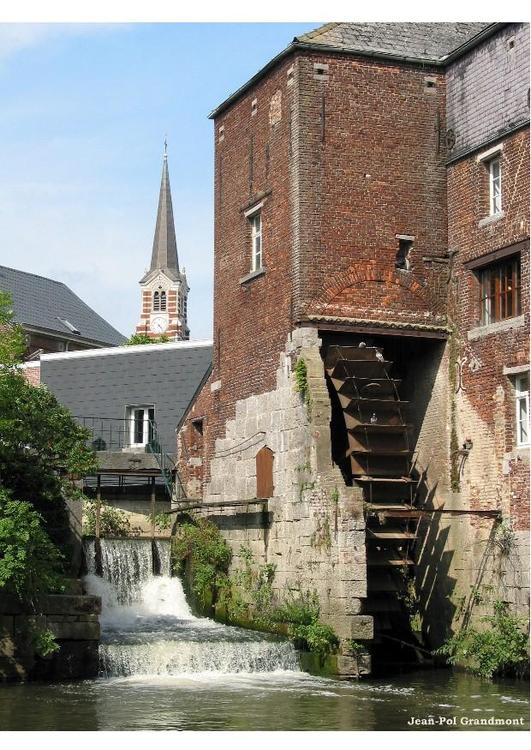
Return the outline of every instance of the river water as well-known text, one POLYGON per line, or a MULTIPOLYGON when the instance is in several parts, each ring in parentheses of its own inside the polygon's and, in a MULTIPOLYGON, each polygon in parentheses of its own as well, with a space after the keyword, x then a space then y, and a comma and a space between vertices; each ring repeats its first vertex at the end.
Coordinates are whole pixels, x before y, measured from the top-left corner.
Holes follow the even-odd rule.
POLYGON ((431 670, 353 683, 310 676, 299 669, 297 655, 289 642, 192 616, 178 578, 169 576, 169 547, 159 542, 156 556, 161 575, 154 576, 151 543, 138 540, 102 541, 103 579, 95 575, 93 546, 88 545, 89 574, 86 579, 87 589, 102 596, 103 606, 100 656, 101 678, 66 684, 29 684, 0 686, 0 730, 408 730, 529 729, 529 705, 527 683, 507 680, 492 682, 448 670, 431 670), (511 721, 509 725, 476 724, 477 722, 511 721))

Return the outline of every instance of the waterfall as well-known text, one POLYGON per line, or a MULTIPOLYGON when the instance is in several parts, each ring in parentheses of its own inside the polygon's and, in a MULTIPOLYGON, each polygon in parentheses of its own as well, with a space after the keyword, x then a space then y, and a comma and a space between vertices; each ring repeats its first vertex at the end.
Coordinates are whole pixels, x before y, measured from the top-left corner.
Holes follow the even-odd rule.
POLYGON ((189 608, 180 579, 170 575, 170 543, 165 540, 157 540, 153 551, 151 539, 101 539, 101 563, 103 578, 96 575, 94 540, 85 540, 85 553, 88 572, 84 580, 87 591, 102 597, 100 661, 101 674, 105 677, 127 677, 135 675, 159 675, 174 676, 202 673, 269 673, 281 671, 299 671, 297 654, 291 643, 275 637, 217 623, 210 619, 195 617, 189 608), (160 568, 160 575, 153 575, 154 568, 160 568))

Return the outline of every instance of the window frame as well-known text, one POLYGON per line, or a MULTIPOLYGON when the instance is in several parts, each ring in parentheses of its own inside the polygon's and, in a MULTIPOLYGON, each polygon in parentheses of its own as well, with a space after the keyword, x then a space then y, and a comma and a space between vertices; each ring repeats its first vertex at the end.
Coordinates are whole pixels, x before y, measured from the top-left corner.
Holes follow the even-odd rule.
POLYGON ((126 406, 127 420, 129 424, 129 445, 134 448, 145 448, 154 438, 153 431, 155 412, 155 408, 153 404, 149 405, 142 404, 138 405, 130 405, 126 406), (137 442, 138 431, 139 423, 142 427, 142 437, 141 442, 137 442), (141 411, 143 414, 141 422, 138 420, 137 416, 141 411))
POLYGON ((155 312, 160 312, 160 292, 157 290, 153 292, 152 299, 152 311, 155 312))
POLYGON ((251 272, 259 271, 263 269, 263 243, 262 239, 263 231, 261 210, 258 209, 247 217, 251 228, 251 272), (259 245, 257 250, 257 244, 259 245))
POLYGON ((521 315, 522 306, 521 291, 521 261, 520 254, 516 254, 476 269, 479 289, 479 317, 480 325, 484 326, 489 325, 521 315), (506 272, 510 269, 510 275, 506 272))
POLYGON ((488 169, 489 183, 489 216, 496 216, 501 214, 503 210, 502 203, 502 162, 500 153, 497 153, 487 161, 486 165, 488 169), (497 175, 494 174, 494 167, 497 166, 497 175))
POLYGON ((515 413, 516 443, 517 447, 525 447, 530 445, 530 415, 529 408, 530 404, 529 391, 529 372, 517 375, 514 380, 515 396, 515 413), (522 439, 522 428, 524 421, 521 417, 520 413, 520 409, 522 402, 524 405, 525 414, 527 418, 525 427, 526 431, 526 439, 522 439), (526 387, 522 388, 522 383, 526 383, 526 387))

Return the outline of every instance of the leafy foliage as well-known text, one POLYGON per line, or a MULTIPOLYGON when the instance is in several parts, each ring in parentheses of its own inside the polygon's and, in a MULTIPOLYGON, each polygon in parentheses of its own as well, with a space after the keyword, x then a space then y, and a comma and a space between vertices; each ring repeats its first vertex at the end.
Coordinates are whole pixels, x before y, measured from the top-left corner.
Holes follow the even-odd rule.
POLYGON ((134 333, 130 337, 123 345, 127 346, 149 344, 155 344, 166 343, 170 341, 169 337, 163 334, 157 337, 151 337, 145 333, 134 333))
POLYGON ((15 594, 21 599, 31 600, 40 593, 61 588, 61 554, 58 548, 53 544, 43 528, 42 518, 28 502, 13 500, 5 490, 0 489, 0 587, 15 594))
MULTIPOLYGON (((137 532, 137 529, 133 528, 126 514, 120 510, 108 505, 102 504, 100 510, 100 537, 125 537, 133 535, 137 532)), ((83 532, 85 535, 92 536, 96 534, 96 502, 85 501, 83 508, 83 532)))
POLYGON ((290 625, 288 629, 289 636, 295 641, 295 645, 300 648, 304 648, 317 654, 322 657, 327 656, 337 648, 339 641, 334 631, 330 626, 317 621, 314 621, 307 625, 290 625))
POLYGON ((292 597, 280 605, 275 607, 273 589, 276 566, 272 564, 257 565, 248 546, 242 545, 239 550, 239 556, 243 566, 229 577, 228 572, 232 557, 231 549, 215 525, 205 519, 197 519, 196 523, 186 523, 178 527, 172 545, 173 570, 180 575, 184 572, 184 562, 188 560, 192 591, 204 607, 216 602, 216 612, 222 611, 225 621, 275 633, 284 633, 294 640, 298 647, 312 651, 323 657, 334 650, 340 642, 332 629, 319 621, 320 608, 316 593, 302 593, 296 598, 292 597))
POLYGON ((12 321, 13 317, 11 306, 11 298, 9 294, 0 290, 0 365, 4 368, 14 366, 22 360, 26 345, 26 338, 23 330, 20 326, 14 325, 12 321))
POLYGON ((198 519, 195 524, 187 523, 178 527, 172 543, 172 554, 175 572, 182 573, 185 561, 188 560, 190 565, 192 591, 203 605, 209 603, 215 596, 219 587, 224 584, 232 554, 230 548, 221 535, 218 528, 211 522, 205 519, 198 519))
POLYGON ((320 657, 324 657, 333 652, 339 644, 339 640, 333 629, 328 625, 319 621, 320 609, 317 593, 302 592, 297 599, 292 598, 273 611, 271 616, 274 621, 288 623, 288 634, 294 641, 297 647, 317 653, 320 657))
POLYGON ((300 394, 305 404, 309 405, 310 398, 307 374, 307 366, 305 361, 301 356, 297 361, 294 369, 295 381, 295 385, 296 389, 300 394))
POLYGON ((34 387, 26 380, 18 366, 25 346, 24 333, 13 323, 9 297, 4 293, 0 293, 0 462, 0 489, 2 496, 0 506, 3 546, 0 555, 2 574, 0 586, 12 588, 22 599, 31 598, 38 592, 54 586, 62 557, 53 542, 66 552, 65 544, 69 529, 65 500, 81 496, 72 479, 90 473, 95 469, 95 456, 87 446, 88 432, 80 427, 69 413, 45 387, 34 387))
POLYGON ((37 630, 33 633, 32 640, 33 649, 36 654, 42 657, 47 657, 60 650, 60 647, 55 638, 51 630, 47 629, 43 630, 37 630))
POLYGON ((172 519, 170 515, 166 513, 159 513, 154 516, 154 524, 158 531, 163 531, 169 529, 172 525, 172 519))
POLYGON ((446 656, 449 664, 458 664, 480 676, 490 678, 494 676, 511 675, 523 676, 529 668, 529 641, 525 620, 509 615, 507 609, 507 603, 497 601, 494 606, 494 614, 481 619, 489 626, 485 630, 479 631, 471 627, 462 630, 447 641, 436 653, 446 656))

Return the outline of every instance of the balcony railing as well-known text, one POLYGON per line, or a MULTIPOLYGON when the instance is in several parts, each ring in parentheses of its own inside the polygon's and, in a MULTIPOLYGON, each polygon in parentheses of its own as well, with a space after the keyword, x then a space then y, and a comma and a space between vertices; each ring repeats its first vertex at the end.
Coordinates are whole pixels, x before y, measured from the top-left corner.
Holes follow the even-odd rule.
POLYGON ((185 496, 184 488, 175 468, 175 463, 171 456, 162 449, 157 427, 155 420, 145 420, 143 435, 147 438, 145 443, 135 442, 136 430, 130 418, 118 419, 114 418, 90 416, 76 416, 77 421, 90 432, 88 443, 96 451, 131 451, 151 453, 155 456, 159 469, 170 499, 176 496, 180 498, 185 496))

